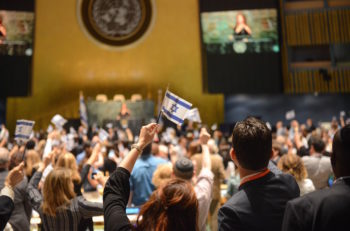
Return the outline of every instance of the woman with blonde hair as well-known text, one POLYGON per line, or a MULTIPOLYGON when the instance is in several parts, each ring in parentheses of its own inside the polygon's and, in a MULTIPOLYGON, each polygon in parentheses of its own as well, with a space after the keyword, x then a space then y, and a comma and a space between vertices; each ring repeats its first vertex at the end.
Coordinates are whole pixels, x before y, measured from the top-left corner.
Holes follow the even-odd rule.
POLYGON ((277 165, 279 169, 283 171, 284 173, 288 173, 292 175, 296 180, 300 189, 300 196, 311 192, 315 190, 315 188, 312 181, 311 180, 306 177, 308 177, 306 169, 300 157, 294 154, 290 153, 289 154, 283 155, 280 159, 277 165))
MULTIPOLYGON (((90 174, 91 165, 97 160, 100 150, 100 144, 96 144, 95 148, 93 149, 92 153, 89 158, 83 166, 81 172, 79 173, 77 164, 76 163, 76 159, 72 153, 67 153, 60 155, 55 166, 56 169, 65 168, 70 170, 71 172, 71 177, 74 187, 74 191, 75 195, 79 196, 83 196, 82 195, 81 189, 84 182, 88 177, 89 172, 90 174)), ((89 219, 82 219, 79 225, 78 231, 79 230, 93 230, 93 222, 91 218, 87 218, 89 219)))
POLYGON ((171 180, 173 172, 173 167, 171 163, 165 163, 167 164, 162 164, 158 166, 154 173, 152 178, 152 182, 156 188, 157 188, 164 184, 168 181, 171 180))
MULTIPOLYGON (((66 168, 71 170, 72 178, 74 185, 75 187, 76 185, 79 187, 82 180, 81 176, 78 171, 78 167, 76 163, 76 160, 73 154, 71 153, 66 153, 61 155, 60 155, 55 166, 55 168, 66 168)), ((75 191, 75 192, 78 196, 80 189, 78 192, 78 187, 75 191)), ((82 171, 82 172, 85 176, 84 171, 82 171)))
POLYGON ((38 185, 40 181, 43 172, 50 162, 50 158, 45 158, 44 163, 41 163, 37 171, 33 176, 28 186, 27 193, 33 208, 40 214, 41 219, 44 230, 71 230, 75 231, 79 230, 80 222, 84 219, 92 218, 92 216, 103 215, 103 207, 102 203, 94 203, 86 201, 83 196, 76 196, 72 179, 72 170, 65 168, 56 168, 50 172, 45 181, 43 187, 43 196, 38 189, 38 185))

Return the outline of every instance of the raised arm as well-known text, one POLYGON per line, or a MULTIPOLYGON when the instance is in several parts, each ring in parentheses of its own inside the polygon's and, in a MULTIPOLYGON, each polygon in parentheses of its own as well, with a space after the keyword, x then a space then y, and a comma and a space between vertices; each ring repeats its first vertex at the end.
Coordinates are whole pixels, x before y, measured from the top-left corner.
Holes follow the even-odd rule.
POLYGON ((144 125, 141 129, 139 137, 139 142, 135 146, 123 160, 120 164, 120 168, 121 167, 125 169, 130 173, 131 173, 135 163, 139 155, 146 146, 151 143, 156 132, 157 124, 153 123, 146 125, 145 127, 144 125))
POLYGON ((78 199, 78 204, 79 210, 84 218, 90 218, 94 216, 104 215, 103 214, 103 204, 101 203, 87 201, 84 197, 80 196, 76 199, 78 199))
POLYGON ((202 146, 202 167, 201 171, 198 176, 196 184, 194 187, 198 201, 198 212, 199 210, 198 223, 199 227, 205 227, 206 219, 207 221, 207 216, 212 198, 212 194, 213 186, 214 176, 211 170, 211 161, 209 148, 207 144, 210 136, 206 129, 202 127, 200 134, 200 142, 202 146))
POLYGON ((211 168, 211 162, 210 153, 208 145, 207 145, 210 138, 210 135, 205 128, 202 128, 200 134, 200 141, 202 148, 202 168, 212 169, 211 168))
POLYGON ((8 175, 5 182, 5 187, 1 190, 0 195, 0 230, 4 229, 6 224, 11 216, 14 206, 13 199, 14 201, 14 193, 13 189, 17 184, 23 180, 24 175, 23 170, 24 165, 22 162, 21 164, 11 170, 8 175))
POLYGON ((89 173, 89 171, 94 162, 96 162, 98 158, 100 151, 101 147, 100 143, 97 143, 94 148, 92 152, 92 153, 87 161, 84 165, 80 174, 81 180, 81 182, 78 187, 79 187, 79 190, 87 178, 89 173))
POLYGON ((46 167, 50 164, 52 156, 52 153, 51 153, 46 157, 44 158, 44 162, 40 163, 38 170, 35 173, 31 179, 28 185, 27 190, 27 196, 32 206, 32 208, 38 211, 40 207, 43 200, 42 194, 41 193, 38 188, 38 186, 42 176, 42 174, 46 167))
POLYGON ((111 230, 115 231, 120 230, 131 230, 131 225, 125 211, 129 196, 130 191, 130 187, 129 182, 130 174, 139 155, 146 146, 151 143, 156 132, 157 124, 153 123, 146 126, 143 126, 140 132, 139 141, 135 146, 123 160, 117 170, 112 174, 107 182, 104 190, 103 201, 104 212, 105 230, 111 230))

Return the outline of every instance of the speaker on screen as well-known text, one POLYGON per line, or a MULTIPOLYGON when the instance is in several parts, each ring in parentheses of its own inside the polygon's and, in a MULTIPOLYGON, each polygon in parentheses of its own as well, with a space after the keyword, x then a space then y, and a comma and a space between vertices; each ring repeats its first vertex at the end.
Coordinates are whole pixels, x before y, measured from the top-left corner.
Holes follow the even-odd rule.
POLYGON ((201 33, 204 81, 207 91, 214 93, 223 93, 227 94, 242 93, 277 93, 282 92, 282 80, 280 68, 280 39, 278 2, 274 0, 247 0, 243 1, 235 0, 230 1, 222 0, 213 1, 207 0, 200 0, 200 11, 201 33))

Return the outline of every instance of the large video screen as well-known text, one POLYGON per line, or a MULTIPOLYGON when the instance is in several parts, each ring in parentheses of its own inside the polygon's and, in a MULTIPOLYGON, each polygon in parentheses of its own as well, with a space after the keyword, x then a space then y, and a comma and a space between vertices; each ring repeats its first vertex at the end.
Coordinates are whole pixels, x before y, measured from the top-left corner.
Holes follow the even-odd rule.
POLYGON ((207 52, 217 54, 229 54, 234 53, 238 54, 272 52, 279 53, 279 40, 277 24, 277 9, 257 9, 255 10, 227 11, 215 12, 205 12, 201 14, 201 23, 203 35, 203 40, 207 52))
POLYGON ((32 63, 34 51, 34 37, 35 15, 35 0, 0 0, 0 73, 1 78, 0 91, 0 98, 6 98, 12 96, 28 96, 31 92, 32 63))
POLYGON ((221 93, 228 94, 249 93, 253 94, 270 93, 278 93, 282 92, 282 79, 280 71, 280 48, 278 6, 278 2, 273 0, 247 0, 243 1, 235 0, 228 1, 224 0, 216 0, 215 2, 208 0, 200 0, 200 17, 202 49, 204 81, 205 90, 211 93, 221 93))
POLYGON ((34 17, 34 13, 32 12, 14 11, 0 10, 0 55, 24 55, 31 56, 33 52, 32 51, 33 37, 34 17))

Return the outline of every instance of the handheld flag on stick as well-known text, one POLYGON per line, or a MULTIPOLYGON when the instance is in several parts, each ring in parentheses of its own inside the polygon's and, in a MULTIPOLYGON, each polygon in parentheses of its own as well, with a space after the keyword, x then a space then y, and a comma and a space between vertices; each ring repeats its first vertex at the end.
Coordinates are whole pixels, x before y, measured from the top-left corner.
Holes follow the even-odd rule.
POLYGON ((200 123, 202 122, 200 116, 198 108, 194 108, 190 110, 189 109, 188 113, 187 113, 185 118, 189 120, 190 121, 200 123))
POLYGON ((99 134, 98 132, 99 139, 103 142, 107 140, 109 135, 107 131, 101 128, 100 130, 99 128, 99 134))
POLYGON ((34 121, 24 120, 17 120, 16 124, 15 135, 15 139, 18 143, 22 144, 28 141, 32 133, 33 127, 35 123, 34 121))
POLYGON ((294 119, 296 115, 295 116, 295 111, 293 110, 289 110, 291 111, 287 111, 285 116, 286 118, 286 120, 290 120, 294 119))
POLYGON ((176 124, 180 125, 183 124, 186 115, 191 108, 192 104, 167 90, 164 97, 161 109, 161 113, 167 117, 167 119, 168 119, 176 124))
POLYGON ((68 121, 61 116, 62 115, 56 114, 51 120, 51 121, 55 126, 57 129, 62 130, 62 129, 64 125, 64 124, 68 121))
POLYGON ((88 119, 86 107, 83 94, 84 93, 80 92, 80 99, 79 108, 81 124, 85 127, 87 128, 88 126, 88 119))

